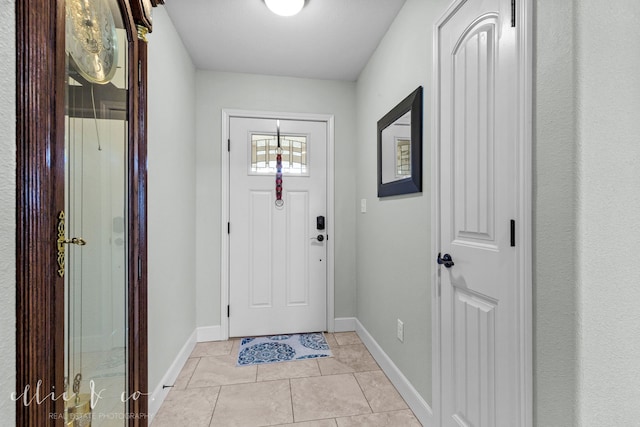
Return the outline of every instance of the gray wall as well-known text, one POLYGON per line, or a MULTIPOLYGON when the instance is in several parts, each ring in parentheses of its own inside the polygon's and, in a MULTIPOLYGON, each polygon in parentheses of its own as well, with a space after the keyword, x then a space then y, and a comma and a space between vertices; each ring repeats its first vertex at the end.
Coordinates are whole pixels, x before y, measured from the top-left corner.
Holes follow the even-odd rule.
POLYGON ((164 8, 154 8, 154 31, 149 37, 148 88, 148 129, 148 243, 149 269, 148 273, 149 371, 149 387, 151 391, 156 387, 196 327, 195 308, 196 301, 195 278, 195 113, 195 68, 164 8))
POLYGON ((355 115, 355 83, 346 82, 202 71, 197 71, 197 216, 196 227, 198 231, 196 239, 197 273, 197 322, 200 327, 220 325, 220 287, 221 155, 221 112, 223 108, 285 112, 326 113, 335 115, 335 209, 336 220, 335 229, 335 317, 355 316, 355 192, 354 169, 356 164, 355 143, 356 136, 355 115))
POLYGON ((2 33, 0 40, 0 108, 0 361, 0 420, 3 425, 13 425, 15 421, 15 404, 9 397, 15 389, 15 322, 15 212, 16 168, 15 107, 15 0, 0 0, 0 26, 2 33))
POLYGON ((407 0, 357 82, 357 106, 358 125, 357 200, 351 202, 359 206, 360 199, 367 199, 367 213, 357 213, 357 317, 427 402, 431 404, 431 252, 430 181, 431 89, 433 25, 450 0, 425 1, 421 0, 407 0), (377 198, 377 149, 376 122, 420 85, 424 86, 423 193, 405 196, 377 198), (396 322, 399 317, 404 323, 404 343, 396 339, 396 322))
POLYGON ((576 301, 578 285, 576 281, 575 242, 576 233, 575 130, 574 124, 575 112, 573 45, 573 2, 559 2, 555 0, 536 0, 536 12, 534 114, 534 346, 534 411, 535 425, 542 427, 557 427, 574 425, 576 414, 576 368, 577 356, 576 337, 577 315, 576 301))
POLYGON ((621 0, 613 3, 595 0, 574 0, 575 22, 576 63, 575 76, 576 99, 577 173, 578 195, 577 210, 578 220, 577 245, 578 283, 577 304, 579 315, 577 334, 579 361, 577 365, 578 424, 582 426, 640 426, 640 275, 640 70, 640 2, 636 0, 621 0))
POLYGON ((565 2, 536 0, 535 176, 535 350, 534 355, 535 419, 538 426, 572 426, 636 425, 640 416, 640 368, 640 311, 636 305, 640 295, 640 265, 637 261, 637 251, 640 246, 639 203, 640 173, 637 166, 640 159, 640 74, 640 51, 637 46, 640 35, 640 2, 629 0, 612 4, 596 0, 565 2))

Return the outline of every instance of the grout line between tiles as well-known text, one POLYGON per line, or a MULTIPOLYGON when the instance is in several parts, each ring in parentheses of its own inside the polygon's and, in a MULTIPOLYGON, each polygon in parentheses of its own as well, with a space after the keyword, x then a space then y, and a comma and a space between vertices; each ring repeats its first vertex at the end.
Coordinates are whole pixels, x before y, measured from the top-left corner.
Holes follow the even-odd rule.
POLYGON ((371 411, 371 413, 374 413, 373 409, 369 400, 362 386, 358 380, 357 375, 356 377, 355 373, 352 373, 352 374, 362 393, 371 411))
POLYGON ((211 426, 213 423, 213 418, 218 401, 219 400, 222 389, 222 388, 220 385, 218 388, 218 391, 215 402, 214 403, 210 418, 209 425, 211 427, 211 426))
POLYGON ((288 381, 289 382, 290 398, 292 413, 292 423, 295 423, 295 411, 293 401, 293 394, 291 380, 290 378, 288 381))
MULTIPOLYGON (((194 368, 189 376, 188 380, 185 386, 185 390, 189 389, 189 384, 190 384, 193 377, 202 359, 201 357, 198 357, 194 368)), ((175 385, 175 380, 174 383, 175 385)))

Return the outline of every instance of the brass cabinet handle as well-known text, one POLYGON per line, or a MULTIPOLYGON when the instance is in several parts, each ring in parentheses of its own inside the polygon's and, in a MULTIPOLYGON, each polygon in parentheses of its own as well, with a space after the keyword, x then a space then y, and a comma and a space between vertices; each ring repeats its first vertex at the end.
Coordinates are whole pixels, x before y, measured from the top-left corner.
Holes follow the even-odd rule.
POLYGON ((57 258, 58 268, 57 272, 60 277, 64 277, 65 269, 65 215, 64 211, 60 211, 58 218, 57 231, 58 237, 56 242, 57 244, 57 258))
POLYGON ((69 240, 65 238, 66 225, 65 222, 65 215, 64 211, 61 211, 58 216, 57 233, 58 237, 56 242, 57 252, 57 258, 58 268, 57 272, 60 277, 64 277, 65 269, 65 244, 74 244, 80 246, 86 245, 86 241, 82 238, 75 237, 69 240))
POLYGON ((68 244, 74 244, 79 246, 83 246, 86 245, 86 241, 82 238, 77 238, 75 237, 70 240, 65 240, 61 243, 68 244))

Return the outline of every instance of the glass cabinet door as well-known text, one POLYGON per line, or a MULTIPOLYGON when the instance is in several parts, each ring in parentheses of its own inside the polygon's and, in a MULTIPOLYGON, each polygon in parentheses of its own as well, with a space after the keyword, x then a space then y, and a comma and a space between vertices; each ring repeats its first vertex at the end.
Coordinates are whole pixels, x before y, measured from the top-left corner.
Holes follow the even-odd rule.
POLYGON ((128 42, 117 0, 66 0, 66 49, 67 53, 65 107, 65 214, 67 234, 67 260, 65 279, 65 387, 66 391, 65 426, 127 426, 127 360, 128 208, 128 96, 128 42))

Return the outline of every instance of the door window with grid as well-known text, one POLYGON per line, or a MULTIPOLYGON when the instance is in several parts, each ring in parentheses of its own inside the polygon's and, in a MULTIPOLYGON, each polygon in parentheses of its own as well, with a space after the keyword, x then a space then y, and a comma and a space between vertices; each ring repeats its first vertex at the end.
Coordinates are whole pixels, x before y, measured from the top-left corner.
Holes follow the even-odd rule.
MULTIPOLYGON (((303 135, 281 135, 280 142, 282 153, 282 171, 284 175, 294 175, 305 176, 309 174, 308 163, 307 136, 303 135)), ((275 174, 276 170, 277 142, 277 136, 274 134, 251 134, 251 154, 250 175, 275 174)))

